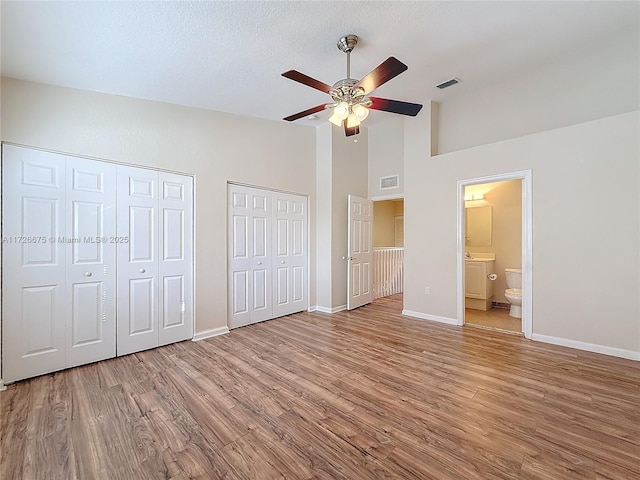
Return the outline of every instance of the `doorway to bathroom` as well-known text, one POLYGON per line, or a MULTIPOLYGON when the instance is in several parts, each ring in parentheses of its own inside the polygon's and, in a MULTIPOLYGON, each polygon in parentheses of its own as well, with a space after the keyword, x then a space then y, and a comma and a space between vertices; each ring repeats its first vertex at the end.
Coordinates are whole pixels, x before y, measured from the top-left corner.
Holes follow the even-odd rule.
POLYGON ((531 171, 522 171, 458 181, 458 323, 507 332, 522 334, 527 338, 531 338, 531 241, 532 237, 531 184, 531 171))

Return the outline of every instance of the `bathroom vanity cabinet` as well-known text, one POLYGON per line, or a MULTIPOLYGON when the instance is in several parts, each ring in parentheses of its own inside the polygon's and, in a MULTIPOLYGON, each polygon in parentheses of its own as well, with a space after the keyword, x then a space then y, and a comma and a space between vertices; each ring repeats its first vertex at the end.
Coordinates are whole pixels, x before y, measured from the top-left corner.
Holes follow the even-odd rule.
POLYGON ((493 296, 493 281, 488 278, 490 274, 494 273, 494 260, 476 259, 468 259, 465 263, 465 304, 466 308, 472 308, 486 311, 491 308, 493 296))

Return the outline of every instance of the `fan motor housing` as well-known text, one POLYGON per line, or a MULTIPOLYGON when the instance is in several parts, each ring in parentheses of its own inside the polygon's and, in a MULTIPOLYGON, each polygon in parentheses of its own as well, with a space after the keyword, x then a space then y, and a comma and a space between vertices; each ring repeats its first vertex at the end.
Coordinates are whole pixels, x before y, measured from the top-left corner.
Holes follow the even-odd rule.
POLYGON ((335 101, 342 101, 350 99, 356 99, 359 97, 363 97, 365 93, 362 88, 353 88, 359 81, 358 79, 346 78, 340 80, 333 84, 334 91, 330 93, 332 97, 335 101))

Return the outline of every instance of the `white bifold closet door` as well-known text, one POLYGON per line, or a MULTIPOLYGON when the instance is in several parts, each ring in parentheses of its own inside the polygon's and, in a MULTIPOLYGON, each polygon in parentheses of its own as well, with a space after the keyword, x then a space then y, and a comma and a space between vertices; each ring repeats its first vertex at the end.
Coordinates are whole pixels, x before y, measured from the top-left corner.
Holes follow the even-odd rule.
POLYGON ((307 198, 303 196, 232 184, 229 186, 228 255, 228 322, 230 329, 308 309, 308 282, 307 198))
POLYGON ((8 382, 115 356, 115 243, 109 242, 109 237, 115 234, 115 199, 116 171, 114 165, 12 146, 4 145, 3 151, 3 378, 8 382))
POLYGON ((2 329, 3 380, 9 382, 192 338, 193 328, 193 177, 119 165, 8 145, 4 145, 2 180, 2 329))
POLYGON ((117 354, 122 355, 191 338, 193 334, 192 210, 193 182, 191 177, 131 167, 118 167, 118 236, 129 240, 118 245, 118 335, 117 354))

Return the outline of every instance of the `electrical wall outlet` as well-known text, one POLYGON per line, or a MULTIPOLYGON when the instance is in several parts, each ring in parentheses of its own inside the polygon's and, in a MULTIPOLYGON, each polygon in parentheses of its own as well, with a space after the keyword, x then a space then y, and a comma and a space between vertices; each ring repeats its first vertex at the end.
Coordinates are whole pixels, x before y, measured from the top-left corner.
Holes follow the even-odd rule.
POLYGON ((425 295, 430 295, 431 291, 429 290, 431 290, 429 286, 425 286, 425 287, 424 291, 425 295))

